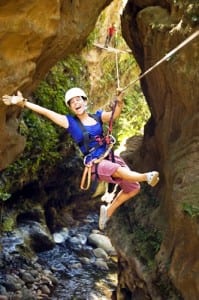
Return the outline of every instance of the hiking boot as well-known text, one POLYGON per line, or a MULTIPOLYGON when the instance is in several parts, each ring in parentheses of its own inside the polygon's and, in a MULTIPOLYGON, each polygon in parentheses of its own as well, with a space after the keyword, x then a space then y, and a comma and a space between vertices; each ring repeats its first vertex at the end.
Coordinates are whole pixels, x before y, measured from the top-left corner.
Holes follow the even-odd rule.
POLYGON ((109 219, 108 214, 107 216, 107 211, 108 207, 104 205, 101 205, 100 209, 99 224, 99 228, 100 230, 104 230, 104 229, 106 226, 106 224, 109 219))
POLYGON ((153 172, 148 172, 147 175, 147 183, 153 187, 159 182, 159 172, 155 171, 151 171, 153 172))

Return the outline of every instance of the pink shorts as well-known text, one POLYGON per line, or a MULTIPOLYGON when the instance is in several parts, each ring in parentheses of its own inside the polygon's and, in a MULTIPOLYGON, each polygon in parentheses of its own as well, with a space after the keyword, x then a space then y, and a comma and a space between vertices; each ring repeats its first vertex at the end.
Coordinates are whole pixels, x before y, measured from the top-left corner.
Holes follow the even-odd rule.
MULTIPOLYGON (((105 159, 100 162, 97 166, 97 168, 98 180, 103 181, 110 183, 118 184, 125 193, 128 193, 134 190, 136 190, 140 189, 140 184, 137 182, 129 182, 120 178, 113 178, 112 175, 119 167, 124 167, 129 169, 129 168, 122 158, 116 155, 113 157, 115 158, 115 162, 113 162, 110 160, 105 159)), ((95 164, 92 168, 92 174, 95 174, 95 164)), ((95 175, 93 175, 93 178, 95 178, 95 175)))

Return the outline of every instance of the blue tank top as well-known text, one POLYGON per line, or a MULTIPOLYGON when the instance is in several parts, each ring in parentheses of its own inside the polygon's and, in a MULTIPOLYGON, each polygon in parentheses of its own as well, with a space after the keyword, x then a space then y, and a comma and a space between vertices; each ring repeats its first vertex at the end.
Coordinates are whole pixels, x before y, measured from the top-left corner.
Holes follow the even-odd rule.
MULTIPOLYGON (((66 115, 67 118, 69 123, 69 126, 67 130, 69 134, 70 134, 72 138, 79 147, 82 153, 87 156, 87 158, 86 162, 87 162, 95 158, 99 158, 106 150, 106 143, 103 143, 101 146, 95 139, 96 136, 103 136, 103 131, 102 122, 97 122, 96 120, 96 124, 88 126, 86 126, 82 124, 85 128, 89 135, 89 142, 88 147, 90 151, 88 154, 83 143, 84 139, 84 138, 81 126, 80 125, 75 116, 70 115, 66 115)), ((102 112, 101 109, 94 114, 101 120, 101 116, 102 112)))

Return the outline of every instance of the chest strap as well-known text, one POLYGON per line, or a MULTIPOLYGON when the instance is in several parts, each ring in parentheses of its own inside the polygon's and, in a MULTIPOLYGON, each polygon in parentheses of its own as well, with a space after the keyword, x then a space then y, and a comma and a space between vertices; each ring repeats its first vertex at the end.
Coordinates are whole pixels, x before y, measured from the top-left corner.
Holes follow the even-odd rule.
MULTIPOLYGON (((93 141, 97 141, 95 137, 90 137, 89 133, 88 132, 85 127, 79 119, 80 118, 76 117, 75 118, 80 128, 83 135, 83 139, 78 144, 79 147, 84 146, 85 152, 85 154, 88 154, 90 149, 89 148, 89 143, 93 141)), ((95 119, 97 123, 103 124, 102 123, 101 119, 98 115, 94 114, 89 114, 89 116, 95 119)), ((95 146, 98 147, 98 145, 95 146)))

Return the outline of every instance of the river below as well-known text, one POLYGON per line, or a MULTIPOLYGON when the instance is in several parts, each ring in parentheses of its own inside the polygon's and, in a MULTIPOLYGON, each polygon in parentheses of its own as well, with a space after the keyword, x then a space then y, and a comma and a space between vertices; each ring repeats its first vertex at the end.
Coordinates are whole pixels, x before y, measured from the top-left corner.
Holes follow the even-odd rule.
POLYGON ((38 262, 47 269, 51 270, 58 280, 58 284, 53 294, 50 299, 55 300, 106 300, 115 299, 115 292, 117 284, 117 267, 116 256, 107 256, 106 259, 98 258, 98 262, 102 262, 101 264, 96 262, 96 257, 93 246, 88 242, 88 236, 93 232, 98 232, 98 214, 93 214, 87 216, 79 225, 70 229, 67 233, 67 237, 65 241, 57 244, 52 250, 46 251, 38 254, 38 262))

